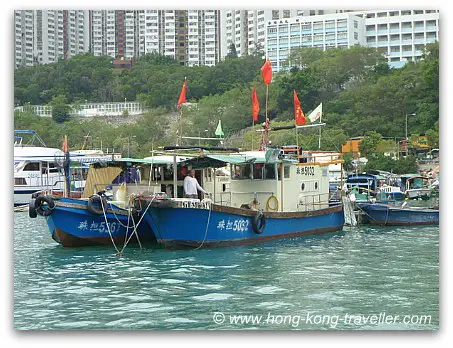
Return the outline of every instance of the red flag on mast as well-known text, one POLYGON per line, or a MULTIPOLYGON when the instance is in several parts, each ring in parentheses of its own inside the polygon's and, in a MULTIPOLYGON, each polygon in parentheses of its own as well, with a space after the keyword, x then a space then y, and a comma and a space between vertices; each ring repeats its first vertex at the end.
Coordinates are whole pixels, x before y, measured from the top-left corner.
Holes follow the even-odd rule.
POLYGON ((260 108, 258 98, 256 92, 256 88, 254 85, 254 89, 252 95, 252 109, 253 121, 258 121, 258 115, 260 108))
POLYGON ((180 105, 186 102, 186 91, 187 87, 186 84, 186 80, 185 78, 180 95, 178 101, 177 107, 180 108, 180 105))
POLYGON ((64 152, 68 152, 69 150, 67 135, 65 135, 63 140, 62 151, 64 152))
POLYGON ((271 83, 272 79, 272 67, 270 62, 268 58, 262 67, 261 66, 262 77, 265 84, 268 85, 271 83))
POLYGON ((305 125, 306 121, 304 114, 301 107, 300 102, 297 95, 295 89, 294 91, 294 110, 296 125, 305 125))

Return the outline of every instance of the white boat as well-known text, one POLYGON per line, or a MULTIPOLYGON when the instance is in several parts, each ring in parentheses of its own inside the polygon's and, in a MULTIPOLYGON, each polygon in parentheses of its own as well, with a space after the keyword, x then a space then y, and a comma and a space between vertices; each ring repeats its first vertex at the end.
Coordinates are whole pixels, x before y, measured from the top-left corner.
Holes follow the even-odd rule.
MULTIPOLYGON (((65 177, 63 169, 64 156, 64 152, 57 148, 46 147, 44 143, 34 131, 15 131, 15 133, 31 135, 33 140, 25 144, 20 136, 14 137, 21 140, 14 142, 14 206, 23 205, 28 204, 33 194, 40 191, 46 191, 50 194, 60 195, 64 192, 65 186, 65 177), (37 140, 41 146, 34 146, 34 140, 37 140)), ((73 164, 71 168, 70 181, 72 190, 80 191, 84 188, 88 164, 97 161, 106 161, 119 157, 99 152, 85 151, 77 150, 70 153, 70 159, 73 164)))

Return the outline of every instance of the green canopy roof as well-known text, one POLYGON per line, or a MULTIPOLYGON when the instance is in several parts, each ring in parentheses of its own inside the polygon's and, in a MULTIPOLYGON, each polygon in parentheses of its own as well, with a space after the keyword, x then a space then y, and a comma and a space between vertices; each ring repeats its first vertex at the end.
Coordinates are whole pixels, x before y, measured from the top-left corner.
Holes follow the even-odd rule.
POLYGON ((245 154, 234 154, 230 155, 216 154, 208 154, 202 157, 197 157, 180 162, 179 164, 185 166, 189 165, 194 168, 199 169, 211 167, 223 167, 228 164, 242 164, 263 163, 267 163, 264 157, 259 157, 251 155, 245 154))

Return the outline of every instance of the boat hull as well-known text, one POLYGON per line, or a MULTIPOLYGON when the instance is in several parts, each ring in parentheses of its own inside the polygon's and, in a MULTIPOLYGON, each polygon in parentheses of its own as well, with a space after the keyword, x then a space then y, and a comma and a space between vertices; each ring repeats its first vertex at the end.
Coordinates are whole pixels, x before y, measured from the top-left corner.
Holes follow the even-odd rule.
MULTIPOLYGON (((134 224, 131 216, 124 210, 114 206, 109 206, 106 213, 106 217, 103 215, 95 215, 87 210, 87 201, 77 199, 64 198, 55 201, 56 205, 51 215, 45 217, 52 237, 57 242, 65 247, 76 247, 96 245, 112 245, 113 241, 117 245, 124 245, 125 241, 129 240, 129 236, 134 235, 130 239, 130 243, 137 243, 138 241, 134 232, 134 224)), ((143 219, 136 229, 140 243, 151 243, 156 241, 152 232, 148 224, 143 219)))
POLYGON ((211 247, 249 244, 277 239, 333 232, 341 230, 344 224, 343 206, 339 205, 315 211, 305 212, 265 212, 265 226, 261 233, 254 232, 253 221, 258 211, 228 207, 212 204, 209 209, 170 207, 151 207, 145 216, 153 230, 159 243, 167 247, 179 247, 190 246, 194 247, 207 246, 211 247))
POLYGON ((428 225, 435 225, 439 224, 439 210, 431 209, 402 208, 394 207, 384 204, 363 204, 359 206, 366 214, 370 223, 373 224, 396 226, 428 225))

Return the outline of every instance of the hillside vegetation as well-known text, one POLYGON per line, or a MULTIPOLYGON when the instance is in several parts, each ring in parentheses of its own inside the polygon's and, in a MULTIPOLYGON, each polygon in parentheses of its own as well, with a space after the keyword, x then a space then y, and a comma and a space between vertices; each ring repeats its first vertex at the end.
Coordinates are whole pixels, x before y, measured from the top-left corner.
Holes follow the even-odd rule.
MULTIPOLYGON (((252 130, 251 99, 252 89, 256 86, 260 104, 258 128, 265 119, 266 109, 266 88, 262 81, 260 68, 264 62, 258 54, 239 58, 232 56, 213 67, 185 67, 170 58, 154 54, 148 54, 140 58, 131 69, 115 70, 109 57, 97 57, 87 54, 53 64, 17 69, 14 76, 15 105, 53 105, 58 112, 51 118, 41 118, 26 111, 15 113, 15 129, 35 129, 49 146, 60 147, 63 135, 68 134, 71 148, 80 148, 85 137, 89 132, 91 144, 95 147, 114 148, 132 156, 149 156, 151 148, 176 143, 177 131, 182 128, 185 136, 212 136, 220 119, 227 140, 231 136, 230 144, 247 148, 258 145, 259 135, 252 130), (122 102, 126 97, 128 101, 138 101, 151 110, 134 124, 116 126, 99 119, 83 121, 66 117, 68 104, 77 105, 86 102, 122 102), (181 123, 167 116, 178 111, 176 105, 184 78, 187 78, 187 101, 193 105, 183 105, 181 123), (241 136, 231 137, 240 132, 241 136)), ((439 145, 439 43, 427 46, 423 60, 415 63, 410 62, 402 68, 390 69, 382 55, 374 49, 357 46, 349 49, 333 49, 325 51, 313 48, 303 48, 293 51, 288 61, 291 70, 274 74, 270 85, 267 113, 273 125, 294 125, 293 102, 293 89, 297 92, 306 116, 322 102, 323 106, 322 121, 327 123, 322 132, 322 150, 338 150, 348 137, 364 135, 374 132, 386 137, 405 137, 406 114, 417 114, 408 118, 408 134, 426 134, 434 148, 439 145)), ((295 130, 272 132, 270 138, 273 145, 296 144, 295 130)), ((306 148, 318 149, 318 130, 304 130, 299 133, 299 143, 306 148)))

